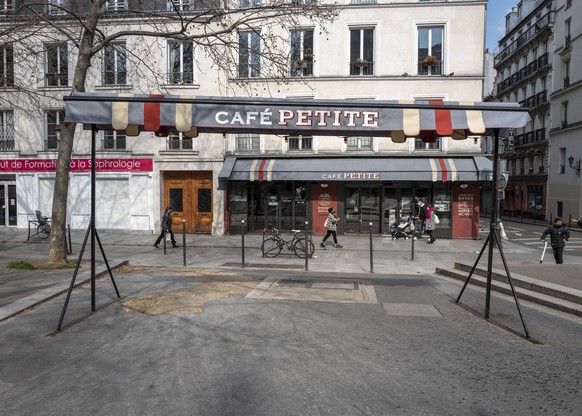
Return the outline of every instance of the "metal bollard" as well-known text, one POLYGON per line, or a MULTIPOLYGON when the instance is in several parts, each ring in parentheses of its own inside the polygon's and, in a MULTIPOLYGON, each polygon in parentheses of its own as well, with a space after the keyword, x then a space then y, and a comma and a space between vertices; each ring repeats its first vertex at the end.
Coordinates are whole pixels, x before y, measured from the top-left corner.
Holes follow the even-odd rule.
POLYGON ((185 224, 186 222, 184 218, 182 221, 182 226, 183 244, 183 264, 185 268, 186 266, 186 236, 185 229, 186 231, 185 224))
POLYGON ((306 249, 305 256, 305 271, 308 271, 308 267, 309 249, 308 228, 308 221, 305 221, 305 251, 306 249))
POLYGON ((68 224, 68 231, 69 247, 68 254, 72 254, 72 244, 70 228, 70 224, 68 224))
POLYGON ((242 227, 241 229, 242 249, 242 267, 244 270, 245 266, 245 238, 244 240, 245 232, 245 220, 241 220, 242 227))
POLYGON ((412 236, 411 255, 411 261, 414 261, 414 252, 416 233, 416 229, 415 222, 413 219, 412 228, 412 236))
POLYGON ((162 228, 164 232, 163 237, 163 243, 164 255, 166 255, 167 243, 166 238, 167 240, 167 231, 165 227, 162 228))
POLYGON ((373 264, 373 242, 372 231, 373 223, 371 222, 369 223, 370 229, 370 234, 369 232, 370 238, 370 273, 374 273, 373 264))

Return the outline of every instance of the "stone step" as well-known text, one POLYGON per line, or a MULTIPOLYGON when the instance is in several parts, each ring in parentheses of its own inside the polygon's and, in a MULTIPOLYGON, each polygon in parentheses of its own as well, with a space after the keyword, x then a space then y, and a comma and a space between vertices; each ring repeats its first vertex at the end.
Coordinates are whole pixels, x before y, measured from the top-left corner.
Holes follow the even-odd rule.
MULTIPOLYGON (((582 316, 582 292, 575 289, 570 288, 519 275, 511 274, 513 284, 515 288, 518 298, 578 316, 582 316)), ((456 279, 465 282, 472 266, 464 265, 457 263, 454 269, 447 269, 437 268, 436 273, 440 275, 456 279)), ((506 275, 500 270, 495 270, 492 274, 492 290, 508 295, 512 296, 512 292, 506 275)), ((482 287, 486 287, 487 282, 486 275, 486 270, 477 267, 468 283, 482 287)))

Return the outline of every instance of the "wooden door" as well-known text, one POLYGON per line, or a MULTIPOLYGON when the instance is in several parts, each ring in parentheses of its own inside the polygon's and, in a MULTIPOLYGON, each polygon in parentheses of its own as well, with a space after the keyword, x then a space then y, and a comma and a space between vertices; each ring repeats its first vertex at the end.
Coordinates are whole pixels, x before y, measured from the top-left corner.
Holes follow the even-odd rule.
POLYGON ((212 188, 212 172, 181 171, 177 172, 164 172, 164 207, 171 206, 173 210, 173 231, 180 233, 182 230, 182 223, 185 219, 185 225, 186 233, 211 233, 213 217, 212 188))

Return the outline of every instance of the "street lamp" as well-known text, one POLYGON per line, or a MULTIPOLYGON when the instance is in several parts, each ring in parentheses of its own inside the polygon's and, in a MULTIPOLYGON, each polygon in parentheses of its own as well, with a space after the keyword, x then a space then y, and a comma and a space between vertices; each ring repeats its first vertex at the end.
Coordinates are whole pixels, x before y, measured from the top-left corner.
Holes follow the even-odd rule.
POLYGON ((576 173, 579 177, 580 175, 582 158, 579 158, 577 162, 574 165, 574 157, 571 155, 568 160, 570 168, 576 169, 576 173))

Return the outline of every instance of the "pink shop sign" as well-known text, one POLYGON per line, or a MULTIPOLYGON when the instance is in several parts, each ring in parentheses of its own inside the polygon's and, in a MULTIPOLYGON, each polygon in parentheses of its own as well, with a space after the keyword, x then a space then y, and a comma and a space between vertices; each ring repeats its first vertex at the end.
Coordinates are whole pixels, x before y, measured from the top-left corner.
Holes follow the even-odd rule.
MULTIPOLYGON (((95 168, 96 172, 153 172, 153 158, 105 158, 103 159, 96 159, 95 164, 95 168)), ((56 172, 57 159, 5 159, 0 161, 0 172, 56 172)), ((70 163, 70 172, 89 172, 91 169, 91 159, 72 159, 70 163)))

